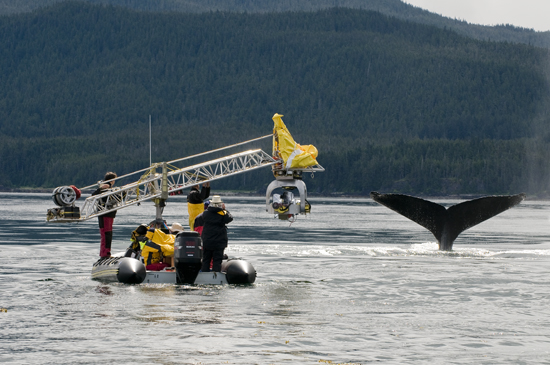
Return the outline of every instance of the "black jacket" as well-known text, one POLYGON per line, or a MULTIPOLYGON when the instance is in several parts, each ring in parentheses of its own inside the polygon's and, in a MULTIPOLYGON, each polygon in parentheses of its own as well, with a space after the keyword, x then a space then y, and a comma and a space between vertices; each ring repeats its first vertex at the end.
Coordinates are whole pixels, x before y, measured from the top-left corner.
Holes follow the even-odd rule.
POLYGON ((188 203, 195 204, 199 204, 203 203, 204 200, 209 197, 210 193, 210 187, 204 187, 204 185, 199 193, 199 189, 191 189, 191 190, 188 195, 187 198, 188 203))
POLYGON ((209 207, 202 215, 204 222, 204 227, 202 233, 203 246, 207 249, 222 249, 227 247, 228 239, 226 224, 230 223, 234 219, 228 211, 227 211, 217 207, 209 207))
MULTIPOLYGON (((90 195, 94 196, 92 195, 98 195, 108 191, 110 191, 110 189, 104 189, 98 188, 90 195)), ((106 213, 99 216, 101 217, 106 217, 115 218, 117 211, 112 211, 114 212, 106 213)), ((102 206, 105 206, 105 199, 100 199, 98 203, 102 206)))

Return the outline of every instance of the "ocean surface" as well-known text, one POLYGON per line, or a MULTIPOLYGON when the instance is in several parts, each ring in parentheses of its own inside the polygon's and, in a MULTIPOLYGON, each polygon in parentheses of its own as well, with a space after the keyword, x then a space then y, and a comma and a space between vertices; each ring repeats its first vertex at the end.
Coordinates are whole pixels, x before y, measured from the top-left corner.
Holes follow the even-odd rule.
MULTIPOLYGON (((338 199, 310 198, 312 213, 291 223, 279 220, 265 212, 265 199, 253 197, 228 197, 224 199, 235 220, 229 226, 230 242, 226 254, 250 261, 259 273, 255 284, 247 286, 193 286, 158 284, 139 285, 107 284, 91 280, 91 269, 99 254, 99 233, 96 220, 69 224, 45 223, 46 210, 55 207, 49 194, 0 194, 0 364, 445 364, 550 364, 550 202, 529 200, 460 234, 451 252, 439 252, 433 235, 422 227, 369 199, 338 199)), ((155 211, 152 203, 120 210, 115 220, 113 252, 124 251, 129 244, 131 230, 154 219, 155 211)), ((185 197, 170 197, 163 216, 169 224, 176 222, 188 225, 185 197)), ((460 201, 438 200, 439 204, 450 205, 460 201)))

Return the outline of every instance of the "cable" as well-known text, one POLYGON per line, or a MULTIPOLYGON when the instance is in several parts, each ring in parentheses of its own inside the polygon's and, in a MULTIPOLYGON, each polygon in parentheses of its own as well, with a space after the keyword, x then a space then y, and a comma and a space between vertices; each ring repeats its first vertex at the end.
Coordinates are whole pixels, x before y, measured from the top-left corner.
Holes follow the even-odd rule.
POLYGON ((268 138, 273 136, 273 134, 272 134, 264 136, 232 145, 205 152, 180 159, 169 161, 170 164, 176 162, 184 161, 185 160, 202 156, 208 154, 221 151, 227 149, 231 148, 263 139, 268 138))

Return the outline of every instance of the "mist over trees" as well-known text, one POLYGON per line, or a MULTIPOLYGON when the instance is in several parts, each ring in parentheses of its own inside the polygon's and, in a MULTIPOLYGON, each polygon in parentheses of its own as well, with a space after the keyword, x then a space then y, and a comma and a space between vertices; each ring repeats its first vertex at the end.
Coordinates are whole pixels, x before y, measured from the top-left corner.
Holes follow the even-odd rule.
MULTIPOLYGON (((319 151, 318 161, 327 171, 305 179, 310 192, 326 194, 367 194, 372 190, 428 195, 528 193, 546 197, 550 181, 549 160, 549 50, 527 45, 474 40, 445 29, 408 22, 366 10, 331 8, 314 12, 270 13, 156 13, 78 2, 63 2, 34 12, 0 17, 0 169, 0 186, 6 189, 20 187, 53 187, 67 184, 88 185, 102 178, 105 171, 116 170, 120 175, 149 166, 149 114, 153 121, 153 161, 172 160, 269 134, 273 129, 272 115, 279 112, 298 143, 315 145, 319 151)), ((271 181, 268 169, 219 181, 219 188, 260 191, 271 181)), ((261 147, 270 152, 269 140, 245 148, 261 147)))

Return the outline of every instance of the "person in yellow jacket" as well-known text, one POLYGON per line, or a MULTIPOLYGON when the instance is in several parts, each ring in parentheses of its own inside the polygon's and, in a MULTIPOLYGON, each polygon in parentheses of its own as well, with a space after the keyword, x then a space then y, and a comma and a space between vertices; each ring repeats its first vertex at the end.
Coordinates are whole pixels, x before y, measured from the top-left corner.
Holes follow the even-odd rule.
POLYGON ((147 241, 147 239, 145 236, 149 228, 146 224, 142 224, 136 228, 131 234, 131 243, 126 252, 124 257, 140 258, 142 248, 147 241))
POLYGON ((211 183, 207 182, 202 185, 202 188, 199 192, 199 185, 194 185, 191 189, 187 197, 188 207, 189 221, 189 225, 192 232, 194 229, 194 222, 197 216, 204 211, 204 200, 210 196, 210 184, 211 183))
MULTIPOLYGON (((159 229, 149 229, 145 235, 148 240, 144 245, 141 252, 147 270, 156 271, 160 271, 167 267, 173 266, 164 261, 167 257, 173 265, 175 235, 166 233, 159 229)), ((180 224, 174 223, 170 229, 171 232, 176 233, 183 229, 180 224)))

